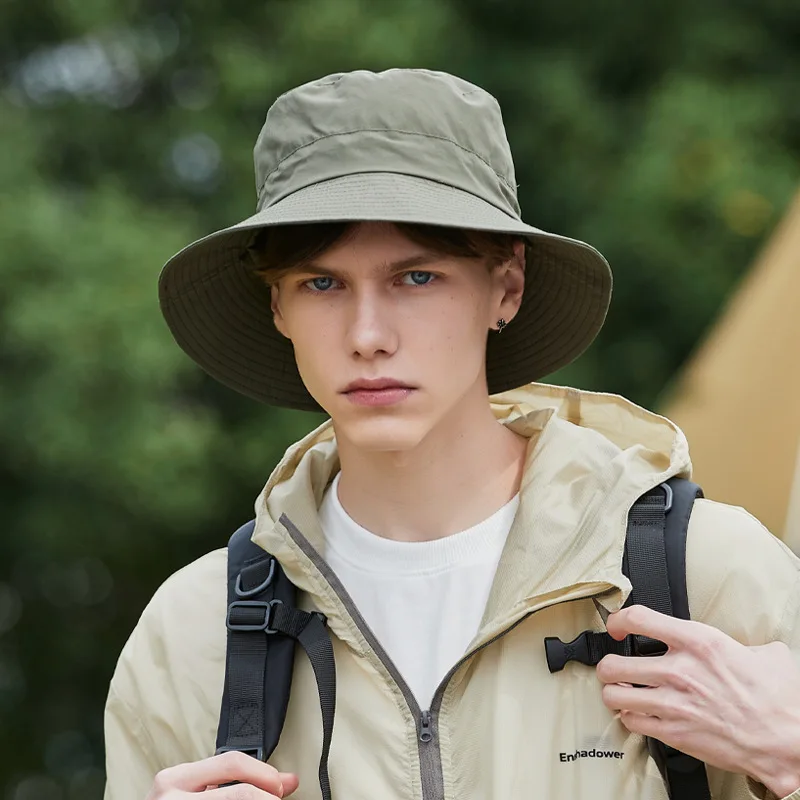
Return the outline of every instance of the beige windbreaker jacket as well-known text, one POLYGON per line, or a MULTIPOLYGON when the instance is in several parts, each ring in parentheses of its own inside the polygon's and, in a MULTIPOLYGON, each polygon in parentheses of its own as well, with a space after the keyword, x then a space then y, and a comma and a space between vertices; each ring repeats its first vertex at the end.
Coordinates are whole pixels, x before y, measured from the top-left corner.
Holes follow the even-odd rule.
MULTIPOLYGON (((301 593, 303 607, 327 614, 336 657, 338 690, 330 769, 334 800, 584 800, 667 800, 662 779, 640 736, 630 734, 603 704, 596 670, 574 662, 555 675, 547 670, 543 642, 545 635, 568 641, 586 629, 603 630, 594 597, 608 610, 618 610, 631 588, 620 569, 628 511, 635 499, 670 476, 690 474, 687 443, 676 425, 621 398, 537 384, 492 399, 497 417, 530 440, 519 511, 508 537, 480 629, 464 657, 443 680, 429 709, 434 737, 427 743, 419 739, 422 712, 328 567, 317 512, 324 490, 339 467, 331 426, 325 425, 289 449, 256 502, 255 541, 276 556, 301 593)), ((144 800, 159 769, 213 755, 222 689, 226 641, 226 551, 220 548, 170 577, 151 600, 122 653, 111 686, 106 710, 107 800, 144 800)), ((750 645, 782 640, 800 652, 799 560, 743 509, 699 499, 692 514, 687 547, 687 578, 692 615, 750 645)), ((306 656, 298 651, 288 716, 279 747, 269 761, 280 770, 299 774, 298 800, 320 797, 317 772, 323 734, 316 684, 306 656)), ((744 777, 709 769, 713 798, 728 800, 767 796, 763 787, 749 785, 744 777)))

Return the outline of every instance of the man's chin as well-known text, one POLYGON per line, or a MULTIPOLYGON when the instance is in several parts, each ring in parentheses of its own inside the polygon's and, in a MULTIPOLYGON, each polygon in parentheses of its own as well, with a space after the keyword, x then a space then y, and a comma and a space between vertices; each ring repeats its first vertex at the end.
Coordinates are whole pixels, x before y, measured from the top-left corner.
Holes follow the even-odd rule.
POLYGON ((352 446, 364 452, 404 452, 412 450, 420 444, 428 432, 428 428, 418 420, 411 420, 406 417, 389 418, 381 416, 372 418, 349 419, 345 422, 334 420, 337 439, 346 441, 352 446))

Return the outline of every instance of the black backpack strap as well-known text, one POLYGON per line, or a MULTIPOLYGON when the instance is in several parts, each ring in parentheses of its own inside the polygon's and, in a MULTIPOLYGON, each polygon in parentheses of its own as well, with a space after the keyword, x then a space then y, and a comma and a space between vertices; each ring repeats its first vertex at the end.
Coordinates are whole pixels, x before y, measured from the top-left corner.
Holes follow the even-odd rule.
POLYGON ((703 497, 702 489, 696 484, 684 479, 672 478, 665 483, 672 491, 672 506, 665 519, 664 540, 673 616, 682 619, 690 620, 690 615, 686 577, 686 546, 689 521, 695 500, 703 497))
MULTIPOLYGON (((667 615, 690 619, 686 579, 686 539, 693 502, 703 494, 697 485, 682 479, 673 478, 639 498, 629 512, 623 564, 623 571, 632 583, 632 591, 625 605, 642 604, 667 615)), ((551 672, 560 671, 571 659, 595 667, 605 655, 612 653, 628 656, 652 656, 666 653, 666 645, 647 637, 631 635, 621 642, 616 641, 606 632, 583 631, 573 642, 565 643, 554 637, 545 638, 547 662, 551 672)), ((647 738, 648 750, 662 772, 671 800, 711 800, 704 763, 656 740, 647 738)))
MULTIPOLYGON (((667 519, 674 507, 674 489, 666 482, 639 498, 630 509, 622 568, 633 587, 625 605, 643 605, 660 613, 673 616, 673 610, 665 538, 667 519)), ((666 645, 643 637, 636 637, 636 655, 656 655, 666 652, 666 645)))
MULTIPOLYGON (((674 504, 673 488, 666 483, 638 498, 629 512, 622 568, 632 585, 632 590, 625 605, 641 604, 672 617, 672 604, 665 546, 665 521, 674 504)), ((613 654, 625 656, 647 656, 658 655, 666 651, 666 645, 646 637, 630 635, 621 641, 616 641, 606 632, 584 631, 572 642, 565 643, 555 637, 547 637, 544 644, 550 672, 560 671, 570 659, 595 667, 606 655, 613 654)))
MULTIPOLYGON (((704 496, 699 486, 687 480, 673 478, 664 484, 667 502, 663 530, 661 551, 665 563, 671 615, 681 619, 690 619, 686 574, 686 543, 689 520, 695 499, 704 496)), ((647 738, 648 749, 663 775, 670 797, 674 800, 710 800, 710 792, 704 763, 653 738, 647 738)), ((634 564, 632 560, 642 556, 638 549, 632 550, 626 545, 629 577, 634 587, 643 580, 654 581, 655 573, 642 574, 641 563, 634 564)), ((650 605, 638 595, 633 602, 650 605)), ((628 543, 635 536, 629 526, 628 543)))
POLYGON ((323 744, 319 770, 323 800, 331 799, 328 764, 335 708, 335 666, 333 650, 324 615, 296 609, 295 588, 286 576, 277 560, 251 541, 255 523, 251 521, 235 532, 228 545, 228 575, 227 646, 225 679, 217 740, 217 753, 233 750, 245 752, 266 762, 277 746, 285 720, 290 694, 296 641, 304 648, 312 664, 319 691, 323 725, 323 744))

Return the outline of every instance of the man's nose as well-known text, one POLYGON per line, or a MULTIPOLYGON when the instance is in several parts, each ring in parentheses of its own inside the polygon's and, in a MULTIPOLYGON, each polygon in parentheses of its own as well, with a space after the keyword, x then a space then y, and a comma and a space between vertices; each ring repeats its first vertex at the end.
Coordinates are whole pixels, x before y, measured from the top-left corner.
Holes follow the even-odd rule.
POLYGON ((354 355, 369 359, 381 353, 390 354, 397 350, 397 332, 394 326, 390 300, 381 296, 377 291, 366 291, 354 297, 348 327, 348 337, 351 350, 354 355))

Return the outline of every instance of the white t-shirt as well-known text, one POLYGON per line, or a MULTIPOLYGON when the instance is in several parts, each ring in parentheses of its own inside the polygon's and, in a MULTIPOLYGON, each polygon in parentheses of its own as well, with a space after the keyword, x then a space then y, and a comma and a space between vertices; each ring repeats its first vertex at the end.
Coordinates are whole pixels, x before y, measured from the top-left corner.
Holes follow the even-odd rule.
POLYGON ((325 494, 319 514, 326 541, 326 559, 342 583, 366 622, 409 686, 422 709, 427 709, 441 680, 463 655, 478 629, 503 547, 519 504, 518 495, 486 520, 467 530, 437 540, 420 542, 400 542, 383 538, 358 525, 346 512, 338 500, 338 474, 325 494))

